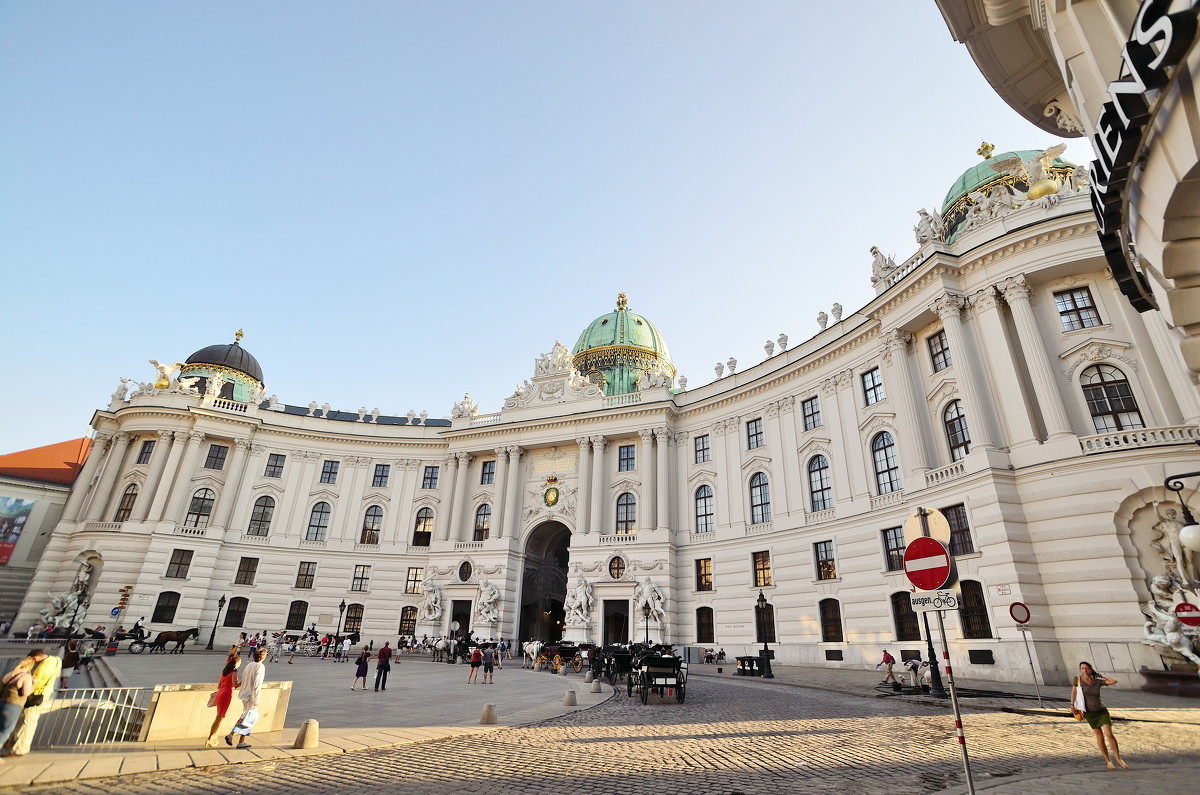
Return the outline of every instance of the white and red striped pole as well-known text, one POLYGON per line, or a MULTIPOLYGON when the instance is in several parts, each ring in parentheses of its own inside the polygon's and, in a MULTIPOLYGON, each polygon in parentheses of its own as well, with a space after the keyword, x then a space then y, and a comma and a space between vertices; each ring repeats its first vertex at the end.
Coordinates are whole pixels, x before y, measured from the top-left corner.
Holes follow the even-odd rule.
POLYGON ((975 790, 963 728, 961 712, 948 651, 948 647, 942 612, 937 610, 936 615, 943 651, 943 658, 945 662, 945 671, 949 688, 953 710, 956 733, 963 763, 965 776, 969 795, 974 795, 975 790))

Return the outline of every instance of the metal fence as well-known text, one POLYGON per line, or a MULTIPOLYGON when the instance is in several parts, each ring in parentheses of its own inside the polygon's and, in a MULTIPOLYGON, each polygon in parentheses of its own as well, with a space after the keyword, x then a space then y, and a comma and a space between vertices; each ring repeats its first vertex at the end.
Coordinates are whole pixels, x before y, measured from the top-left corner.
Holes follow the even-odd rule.
POLYGON ((153 688, 75 688, 58 692, 55 698, 44 704, 34 742, 34 747, 43 747, 139 741, 143 731, 153 688))

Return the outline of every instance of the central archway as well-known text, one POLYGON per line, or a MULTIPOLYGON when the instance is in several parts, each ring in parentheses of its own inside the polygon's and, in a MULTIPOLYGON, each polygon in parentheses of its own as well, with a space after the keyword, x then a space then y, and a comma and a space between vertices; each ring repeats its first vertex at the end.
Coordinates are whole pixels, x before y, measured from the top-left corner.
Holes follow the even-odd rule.
POLYGON ((567 568, 569 560, 570 530, 560 522, 550 521, 540 525, 531 532, 526 543, 522 578, 519 638, 523 642, 532 639, 548 642, 560 641, 565 614, 563 604, 567 587, 567 568))

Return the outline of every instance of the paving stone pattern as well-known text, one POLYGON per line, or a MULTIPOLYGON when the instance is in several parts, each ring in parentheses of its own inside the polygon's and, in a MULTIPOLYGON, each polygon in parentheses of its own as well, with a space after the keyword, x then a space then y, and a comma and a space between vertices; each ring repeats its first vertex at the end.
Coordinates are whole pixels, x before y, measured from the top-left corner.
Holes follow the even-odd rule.
MULTIPOLYGON (((584 794, 631 793, 731 795, 801 788, 806 792, 929 793, 964 783, 949 711, 885 699, 857 698, 809 689, 705 678, 691 683, 685 704, 653 696, 647 706, 621 692, 598 707, 538 724, 489 733, 330 756, 276 760, 120 777, 119 792, 132 794, 182 792, 227 794, 232 791, 351 794, 392 790, 435 795, 466 792, 584 794)), ((1124 756, 1138 771, 1105 772, 1090 731, 1073 721, 1037 716, 975 711, 964 716, 976 784, 995 792, 1063 791, 1048 780, 1020 781, 1033 774, 1064 773, 1072 791, 1135 792, 1152 783, 1155 794, 1194 793, 1194 777, 1180 776, 1179 762, 1192 763, 1200 743, 1200 726, 1157 723, 1120 723, 1116 728, 1124 756)), ((112 778, 24 789, 28 792, 93 793, 118 786, 112 778)))

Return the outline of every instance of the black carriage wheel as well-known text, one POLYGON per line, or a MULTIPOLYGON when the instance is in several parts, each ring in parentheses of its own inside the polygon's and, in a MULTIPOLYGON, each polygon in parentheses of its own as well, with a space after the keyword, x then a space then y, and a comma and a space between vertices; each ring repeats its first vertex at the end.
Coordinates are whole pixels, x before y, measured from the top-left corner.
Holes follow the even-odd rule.
POLYGON ((640 691, 642 703, 647 704, 648 702, 650 687, 648 674, 642 674, 640 685, 640 691))
POLYGON ((632 674, 626 676, 627 692, 627 697, 632 696, 633 691, 634 687, 634 682, 632 674))
POLYGON ((145 643, 138 641, 132 641, 129 646, 129 652, 133 654, 138 654, 142 653, 145 649, 145 643))
POLYGON ((685 698, 685 685, 683 681, 679 681, 676 687, 676 699, 678 703, 683 703, 685 698))

